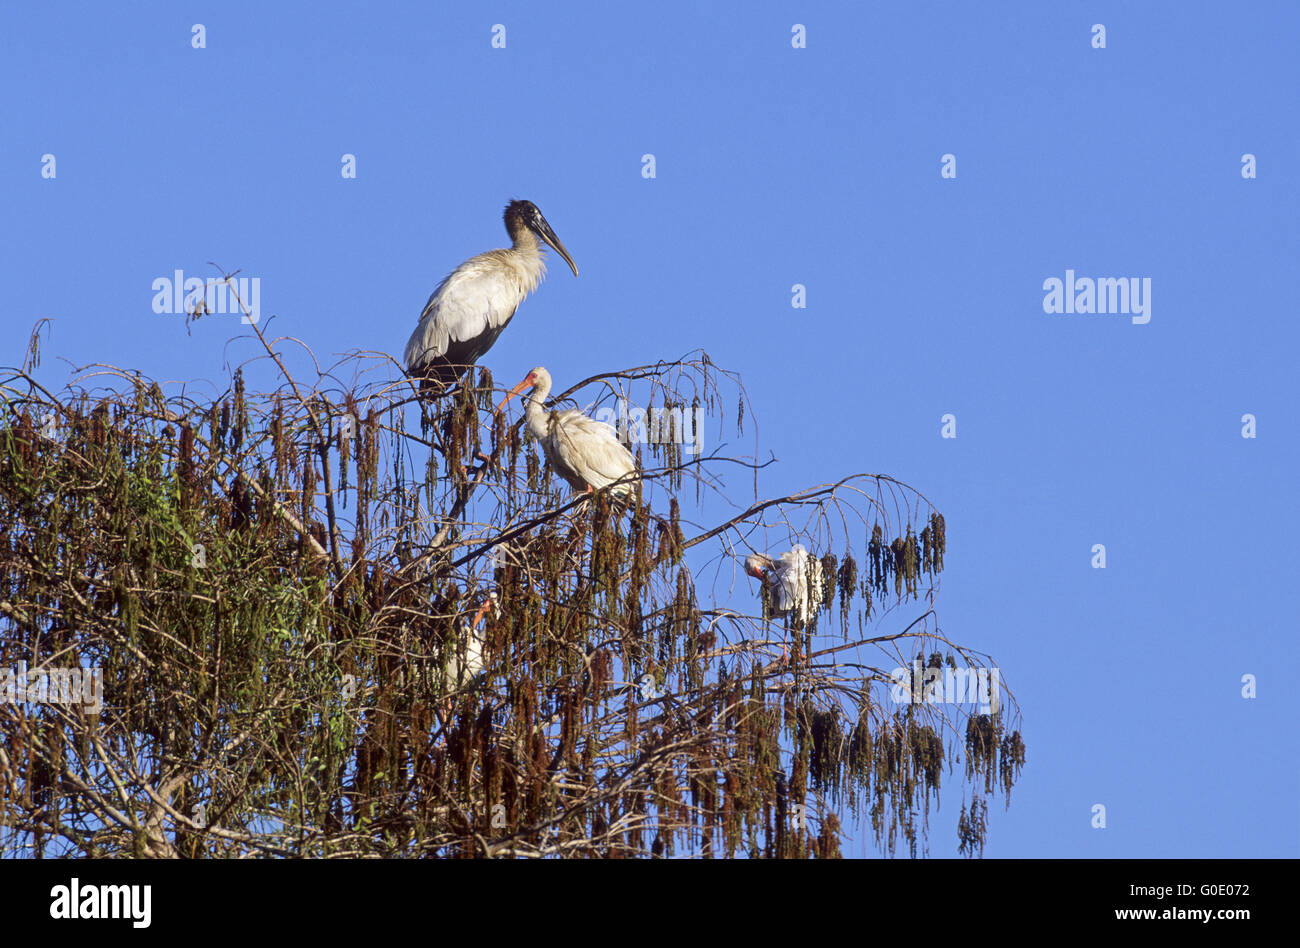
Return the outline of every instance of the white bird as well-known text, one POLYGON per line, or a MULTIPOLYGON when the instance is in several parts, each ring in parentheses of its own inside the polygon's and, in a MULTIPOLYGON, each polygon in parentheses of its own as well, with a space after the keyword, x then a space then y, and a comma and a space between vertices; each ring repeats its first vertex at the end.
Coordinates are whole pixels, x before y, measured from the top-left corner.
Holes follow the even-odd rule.
POLYGON ((483 632, 476 630, 466 622, 462 621, 459 635, 453 649, 444 662, 444 672, 445 690, 456 691, 472 683, 484 669, 483 650, 485 639, 483 632))
POLYGON ((513 388, 497 408, 498 414, 510 399, 528 388, 532 390, 526 401, 525 417, 531 433, 540 442, 550 464, 575 490, 589 492, 613 485, 610 490, 615 497, 625 500, 632 492, 639 477, 633 455, 618 438, 614 428, 607 423, 595 420, 576 409, 547 412, 542 406, 552 388, 551 376, 544 367, 537 366, 513 388))
POLYGON ((810 555, 802 544, 796 544, 793 549, 781 555, 778 560, 763 554, 752 554, 745 559, 745 572, 760 580, 769 593, 770 613, 773 617, 794 616, 800 626, 807 626, 819 608, 823 597, 823 572, 820 560, 810 555))
POLYGON ((476 627, 485 614, 496 602, 493 594, 480 608, 471 621, 461 620, 458 635, 444 661, 444 690, 449 692, 459 690, 473 684, 485 667, 484 650, 486 642, 486 632, 476 627))
POLYGON ((535 204, 529 201, 514 200, 505 208, 504 223, 513 243, 511 248, 491 250, 468 259, 444 278, 430 297, 405 348, 404 360, 408 373, 440 392, 459 379, 495 342, 527 295, 537 287, 545 273, 544 250, 538 238, 556 250, 578 276, 577 266, 535 204))

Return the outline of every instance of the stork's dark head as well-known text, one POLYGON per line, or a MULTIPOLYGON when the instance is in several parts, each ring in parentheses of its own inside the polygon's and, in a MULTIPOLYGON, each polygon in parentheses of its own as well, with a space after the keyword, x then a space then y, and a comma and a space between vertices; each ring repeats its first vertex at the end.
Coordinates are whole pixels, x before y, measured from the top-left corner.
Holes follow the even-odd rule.
POLYGON ((530 231, 558 252, 577 276, 579 271, 572 258, 538 208, 533 202, 525 200, 512 200, 505 209, 504 220, 506 228, 512 240, 517 242, 521 233, 526 230, 530 231))

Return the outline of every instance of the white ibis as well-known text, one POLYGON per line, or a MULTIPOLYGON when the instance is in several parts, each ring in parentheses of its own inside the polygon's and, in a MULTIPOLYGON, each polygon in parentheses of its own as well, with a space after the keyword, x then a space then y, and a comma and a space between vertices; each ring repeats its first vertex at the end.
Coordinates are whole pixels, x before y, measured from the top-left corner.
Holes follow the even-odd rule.
POLYGON ((444 278, 430 297, 407 344, 404 358, 408 373, 440 392, 449 386, 490 349, 527 295, 535 289, 545 275, 544 250, 538 238, 557 251, 578 276, 577 266, 535 204, 525 200, 513 200, 504 210, 504 223, 513 243, 510 248, 491 250, 468 259, 444 278))
POLYGON ((819 608, 823 594, 823 573, 820 560, 810 555, 802 544, 796 544, 792 550, 782 554, 777 560, 762 554, 752 554, 745 559, 745 572, 760 580, 769 593, 770 613, 773 617, 794 616, 801 627, 806 626, 819 608))
POLYGON ((444 690, 450 692, 459 690, 473 683, 483 671, 484 664, 485 631, 477 628, 479 622, 495 602, 494 594, 479 609, 471 621, 461 620, 459 632, 444 662, 444 690))
POLYGON ((525 417, 531 433, 541 444, 548 460, 556 471, 576 490, 590 493, 608 486, 612 495, 621 500, 629 498, 639 477, 634 457, 625 445, 619 441, 614 428, 607 423, 594 420, 576 409, 561 411, 545 411, 542 406, 552 388, 551 376, 544 367, 537 366, 513 388, 496 409, 499 413, 510 399, 528 388, 532 390, 526 401, 525 417))

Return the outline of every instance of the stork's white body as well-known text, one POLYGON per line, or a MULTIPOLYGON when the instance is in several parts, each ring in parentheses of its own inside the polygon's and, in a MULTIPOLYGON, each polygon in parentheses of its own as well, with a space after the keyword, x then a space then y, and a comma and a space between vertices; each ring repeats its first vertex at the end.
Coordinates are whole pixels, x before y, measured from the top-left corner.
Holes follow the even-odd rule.
POLYGON ((525 231, 524 246, 490 251, 477 255, 459 266, 440 283, 427 302, 405 349, 405 363, 408 371, 415 375, 425 374, 423 370, 445 364, 448 369, 432 374, 445 384, 453 381, 488 350, 513 317, 520 304, 542 281, 546 270, 543 254, 536 238, 525 231))
POLYGON ((778 617, 793 615, 801 625, 807 625, 820 607, 823 595, 823 572, 820 560, 810 555, 802 544, 796 544, 793 549, 783 554, 775 560, 767 555, 753 554, 746 559, 746 571, 760 579, 768 590, 773 616, 778 617))
POLYGON ((557 251, 577 275, 577 266, 535 204, 516 200, 507 205, 503 218, 513 246, 489 251, 468 259, 443 279, 430 297, 405 348, 404 361, 408 374, 427 380, 437 389, 445 389, 489 350, 527 296, 534 291, 546 273, 543 241, 557 251))

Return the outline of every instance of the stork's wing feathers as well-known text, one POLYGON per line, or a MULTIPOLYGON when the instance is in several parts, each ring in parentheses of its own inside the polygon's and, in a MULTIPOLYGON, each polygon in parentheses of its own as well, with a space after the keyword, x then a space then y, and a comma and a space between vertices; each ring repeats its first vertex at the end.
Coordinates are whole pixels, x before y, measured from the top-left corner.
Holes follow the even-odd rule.
MULTIPOLYGON (((607 423, 595 420, 575 409, 571 409, 552 416, 553 442, 558 461, 594 488, 599 489, 626 477, 636 469, 635 460, 629 450, 617 438, 615 429, 607 423)), ((612 490, 623 496, 632 490, 630 479, 612 490)))
POLYGON ((518 286, 502 275, 500 268, 490 268, 485 254, 466 262, 446 277, 429 298, 405 350, 405 362, 409 372, 444 358, 461 365, 473 364, 491 345, 513 316, 521 298, 518 286))

